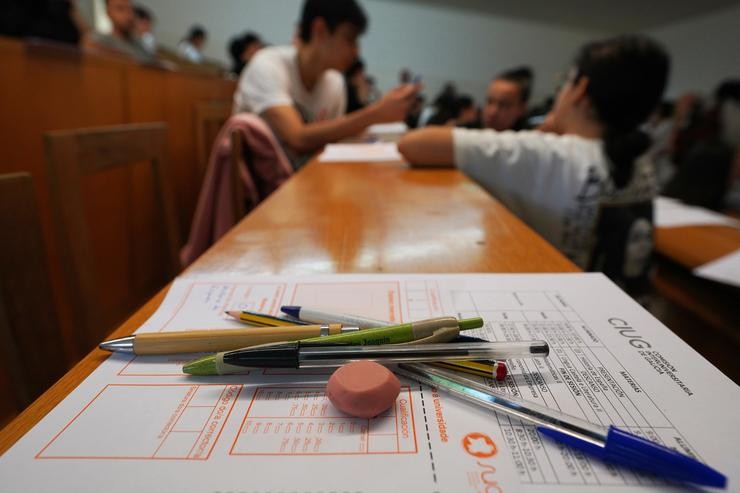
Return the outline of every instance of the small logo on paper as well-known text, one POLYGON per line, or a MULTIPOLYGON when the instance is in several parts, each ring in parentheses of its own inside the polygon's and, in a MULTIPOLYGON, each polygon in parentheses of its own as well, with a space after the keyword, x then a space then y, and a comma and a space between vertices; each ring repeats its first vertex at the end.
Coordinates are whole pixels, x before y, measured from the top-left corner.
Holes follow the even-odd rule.
POLYGON ((496 443, 488 436, 478 432, 467 434, 462 440, 463 447, 468 454, 478 458, 488 458, 496 455, 497 451, 496 443))

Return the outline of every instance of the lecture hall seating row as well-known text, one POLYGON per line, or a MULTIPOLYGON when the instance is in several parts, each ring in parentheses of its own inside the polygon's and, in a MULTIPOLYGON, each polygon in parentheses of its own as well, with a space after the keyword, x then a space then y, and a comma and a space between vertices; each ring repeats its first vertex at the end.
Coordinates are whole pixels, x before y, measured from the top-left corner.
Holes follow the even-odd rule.
MULTIPOLYGON (((0 37, 0 58, 3 62, 0 80, 0 157, 0 174, 22 171, 31 173, 54 296, 53 304, 40 299, 40 304, 56 311, 65 346, 63 350, 69 365, 85 354, 108 332, 120 323, 130 313, 112 313, 113 325, 100 328, 100 336, 81 344, 76 334, 69 301, 65 292, 59 245, 55 238, 49 176, 43 134, 54 131, 133 123, 162 122, 167 126, 167 151, 181 244, 187 236, 211 143, 221 123, 228 117, 235 81, 186 69, 176 71, 137 64, 131 61, 86 53, 75 48, 31 40, 20 40, 0 37)), ((106 220, 112 213, 124 211, 126 233, 143 239, 147 234, 138 218, 153 216, 152 201, 144 199, 145 193, 151 191, 150 176, 145 171, 134 169, 130 171, 115 170, 86 183, 82 192, 88 223, 100 226, 92 229, 91 240, 99 254, 101 279, 98 284, 111 287, 101 294, 102 304, 120 310, 115 298, 122 293, 135 293, 140 296, 139 306, 153 295, 152 289, 138 294, 131 271, 148 267, 126 253, 126 241, 122 241, 123 224, 106 220)))

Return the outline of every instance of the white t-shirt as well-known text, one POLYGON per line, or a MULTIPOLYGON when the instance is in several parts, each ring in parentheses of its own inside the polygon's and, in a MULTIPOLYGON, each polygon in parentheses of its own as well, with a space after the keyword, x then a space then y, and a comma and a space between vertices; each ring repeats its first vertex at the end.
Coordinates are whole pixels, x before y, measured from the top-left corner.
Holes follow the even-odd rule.
POLYGON ((623 205, 648 201, 658 193, 657 181, 652 163, 643 157, 636 161, 631 182, 617 192, 609 175, 609 166, 601 140, 584 138, 572 135, 558 135, 536 131, 502 132, 456 128, 453 132, 455 164, 464 172, 478 182, 532 228, 583 269, 587 268, 595 239, 595 231, 600 205, 623 205))
POLYGON ((328 70, 323 73, 311 91, 306 90, 300 77, 297 55, 297 50, 292 45, 263 48, 255 55, 241 75, 237 89, 234 95, 234 113, 249 112, 259 115, 269 108, 280 106, 295 106, 306 123, 337 118, 346 112, 346 94, 343 76, 337 70, 328 70))
POLYGON ((182 40, 177 46, 178 53, 185 59, 193 63, 203 63, 204 58, 201 52, 190 42, 186 40, 182 40))

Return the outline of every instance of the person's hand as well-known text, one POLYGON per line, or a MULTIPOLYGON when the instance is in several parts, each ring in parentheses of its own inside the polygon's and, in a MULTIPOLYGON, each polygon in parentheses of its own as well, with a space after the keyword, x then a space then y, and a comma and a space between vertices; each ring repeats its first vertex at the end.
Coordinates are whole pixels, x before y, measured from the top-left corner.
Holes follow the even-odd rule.
POLYGON ((535 129, 542 132, 559 133, 556 127, 555 118, 553 112, 549 112, 545 117, 543 122, 535 129))
POLYGON ((401 121, 405 119, 415 100, 420 87, 416 84, 405 84, 395 88, 384 95, 380 100, 373 104, 373 109, 376 122, 381 123, 401 121))
POLYGON ((699 100, 698 96, 694 93, 689 92, 681 95, 677 100, 674 106, 674 121, 681 127, 686 125, 689 121, 691 113, 696 104, 698 104, 699 100))

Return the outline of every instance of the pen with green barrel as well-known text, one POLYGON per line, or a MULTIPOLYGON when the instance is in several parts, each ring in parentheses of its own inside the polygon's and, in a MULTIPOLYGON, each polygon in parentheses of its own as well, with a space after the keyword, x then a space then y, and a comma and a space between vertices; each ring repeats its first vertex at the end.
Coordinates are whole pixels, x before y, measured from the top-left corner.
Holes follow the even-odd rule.
MULTIPOLYGON (((374 345, 394 345, 408 343, 419 343, 445 341, 455 337, 461 331, 482 327, 483 321, 480 317, 460 320, 453 317, 439 317, 431 319, 390 326, 360 330, 355 332, 310 338, 301 340, 302 345, 351 345, 355 346, 374 345), (439 339, 438 335, 449 335, 450 337, 439 339)), ((210 374, 238 373, 245 371, 245 368, 231 368, 227 371, 219 372, 212 364, 218 359, 223 360, 224 353, 219 353, 195 360, 185 365, 184 369, 185 373, 210 374)))

